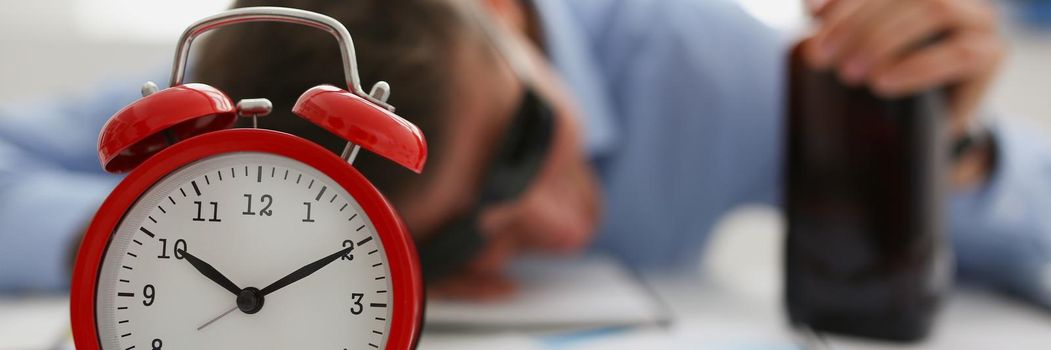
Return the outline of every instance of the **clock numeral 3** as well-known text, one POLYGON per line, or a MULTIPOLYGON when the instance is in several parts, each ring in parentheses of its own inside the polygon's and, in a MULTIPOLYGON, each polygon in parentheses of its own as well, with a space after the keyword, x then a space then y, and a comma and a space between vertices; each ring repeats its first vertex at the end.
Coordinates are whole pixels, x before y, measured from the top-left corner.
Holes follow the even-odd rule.
MULTIPOLYGON (((179 239, 174 243, 172 252, 176 259, 184 259, 182 252, 188 250, 186 241, 182 239, 179 239)), ((157 258, 162 259, 169 259, 172 257, 168 255, 167 239, 161 238, 159 240, 162 245, 162 250, 161 255, 157 256, 157 258)))
POLYGON ((257 213, 252 210, 252 202, 253 194, 245 194, 243 195, 247 200, 247 209, 241 213, 244 215, 249 215, 270 216, 274 215, 270 209, 273 203, 273 197, 268 194, 264 194, 259 198, 261 203, 266 205, 257 213))
POLYGON ((363 305, 361 302, 363 298, 364 294, 362 293, 352 293, 351 297, 353 304, 350 310, 353 315, 360 315, 363 311, 363 305))
MULTIPOLYGON (((212 208, 212 216, 209 220, 208 218, 207 221, 212 222, 221 222, 222 220, 218 218, 218 202, 209 202, 212 208)), ((193 201, 197 208, 197 216, 191 220, 196 221, 206 221, 206 220, 202 215, 202 206, 203 208, 202 202, 198 201, 193 201)))

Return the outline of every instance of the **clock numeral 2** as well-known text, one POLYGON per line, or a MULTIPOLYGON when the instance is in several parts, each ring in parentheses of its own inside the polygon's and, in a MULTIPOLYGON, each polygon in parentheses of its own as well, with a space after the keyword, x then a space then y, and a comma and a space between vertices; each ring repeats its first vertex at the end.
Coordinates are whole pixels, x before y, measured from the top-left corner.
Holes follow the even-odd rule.
MULTIPOLYGON (((218 218, 218 202, 208 202, 212 207, 212 218, 206 220, 212 222, 221 222, 222 220, 218 218)), ((202 202, 198 201, 193 201, 197 208, 197 216, 192 221, 206 221, 202 214, 202 202)))
MULTIPOLYGON (((180 260, 184 258, 182 252, 187 250, 187 245, 186 241, 182 239, 178 239, 173 245, 173 249, 172 251, 175 258, 180 260)), ((167 239, 161 238, 159 240, 162 245, 162 250, 161 255, 157 256, 157 258, 162 259, 169 259, 172 257, 168 255, 167 239)))
POLYGON ((303 204, 306 208, 306 218, 301 221, 303 222, 314 222, 316 221, 311 218, 311 203, 309 202, 303 202, 303 204))
MULTIPOLYGON (((273 214, 270 208, 273 203, 273 198, 270 194, 265 194, 260 197, 260 202, 266 204, 258 213, 259 216, 272 216, 273 214)), ((253 195, 249 194, 242 195, 247 199, 247 210, 242 212, 243 215, 257 215, 257 213, 252 210, 252 199, 253 195)))
MULTIPOLYGON (((354 242, 350 240, 344 240, 342 244, 343 248, 349 247, 353 248, 354 246, 354 242)), ((340 260, 353 260, 354 258, 353 253, 349 253, 345 255, 340 257, 340 260)))

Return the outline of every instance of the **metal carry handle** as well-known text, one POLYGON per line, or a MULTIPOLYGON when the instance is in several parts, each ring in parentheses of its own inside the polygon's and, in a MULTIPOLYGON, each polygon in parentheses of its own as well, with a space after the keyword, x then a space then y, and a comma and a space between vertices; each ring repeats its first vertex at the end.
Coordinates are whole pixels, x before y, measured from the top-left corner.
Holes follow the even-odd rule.
MULTIPOLYGON (((378 97, 386 97, 389 91, 380 92, 375 97, 367 93, 362 89, 358 72, 353 41, 349 32, 343 24, 331 17, 318 13, 297 9, 278 7, 247 7, 227 11, 205 18, 194 23, 183 32, 178 42, 170 82, 170 86, 182 85, 191 45, 196 37, 211 30, 234 24, 250 22, 281 22, 305 25, 323 30, 333 35, 340 46, 344 70, 344 75, 349 91, 370 101, 388 109, 394 109, 378 97)), ((378 82, 376 87, 383 90, 390 89, 385 82, 378 82)))

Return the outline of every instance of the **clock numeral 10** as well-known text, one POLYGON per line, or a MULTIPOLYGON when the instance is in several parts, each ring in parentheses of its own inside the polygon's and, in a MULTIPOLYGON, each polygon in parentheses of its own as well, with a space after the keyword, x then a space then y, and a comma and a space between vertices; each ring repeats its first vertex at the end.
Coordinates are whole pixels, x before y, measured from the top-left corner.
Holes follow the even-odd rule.
MULTIPOLYGON (((272 216, 273 214, 270 208, 273 203, 273 197, 268 194, 264 194, 259 198, 261 203, 264 203, 265 205, 258 213, 259 216, 272 216)), ((252 199, 253 195, 249 194, 242 195, 247 199, 247 209, 241 213, 244 215, 257 215, 257 213, 252 210, 252 199)))
MULTIPOLYGON (((173 245, 173 248, 172 252, 176 259, 184 259, 182 252, 187 250, 187 245, 186 241, 182 239, 178 239, 173 245)), ((172 257, 168 255, 167 239, 161 238, 159 240, 162 245, 162 250, 161 255, 157 256, 157 258, 162 259, 169 259, 172 257)))
MULTIPOLYGON (((212 217, 206 220, 212 222, 221 222, 222 220, 218 218, 218 202, 209 202, 212 208, 212 217)), ((197 216, 192 221, 206 221, 204 217, 202 215, 202 202, 198 201, 193 201, 197 208, 197 216)))

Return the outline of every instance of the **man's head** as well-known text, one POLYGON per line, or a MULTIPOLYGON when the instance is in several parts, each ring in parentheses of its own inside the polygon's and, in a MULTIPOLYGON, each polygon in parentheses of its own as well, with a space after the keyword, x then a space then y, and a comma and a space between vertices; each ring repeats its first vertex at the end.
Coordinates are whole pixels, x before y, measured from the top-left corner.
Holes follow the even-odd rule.
MULTIPOLYGON (((565 251, 584 245, 596 225, 599 205, 597 182, 580 147, 580 131, 572 104, 538 48, 539 34, 531 9, 516 0, 463 1, 449 0, 357 0, 349 1, 303 0, 240 0, 235 6, 285 6, 319 12, 333 17, 346 25, 354 38, 359 69, 364 87, 383 79, 393 87, 390 101, 399 115, 421 127, 428 139, 431 160, 421 177, 365 152, 354 165, 392 200, 416 236, 427 236, 470 208, 478 201, 480 183, 528 88, 550 104, 555 114, 554 131, 540 170, 519 198, 483 208, 478 221, 480 231, 494 242, 479 264, 488 265, 486 256, 499 257, 510 247, 565 251)), ((252 23, 221 30, 207 38, 194 71, 194 80, 215 85, 235 99, 265 97, 274 101, 275 114, 260 121, 260 127, 289 132, 314 141, 337 153, 344 142, 288 112, 295 100, 305 90, 322 82, 342 86, 342 68, 336 43, 327 33, 286 24, 252 23)))

